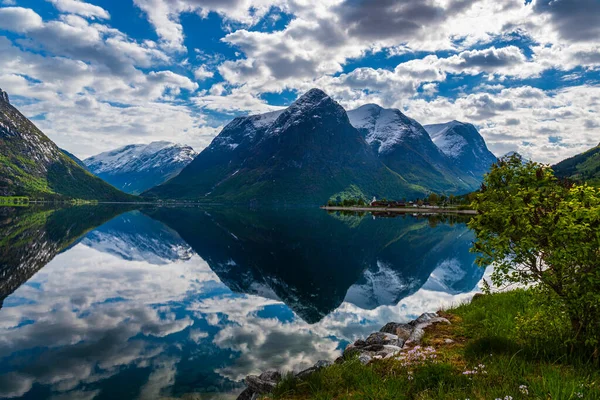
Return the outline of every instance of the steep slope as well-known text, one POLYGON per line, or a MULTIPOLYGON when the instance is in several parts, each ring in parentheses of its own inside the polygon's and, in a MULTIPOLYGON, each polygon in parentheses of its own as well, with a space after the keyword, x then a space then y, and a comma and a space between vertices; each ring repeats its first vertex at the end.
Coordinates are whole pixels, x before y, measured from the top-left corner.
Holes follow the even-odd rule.
POLYGON ((195 158, 197 154, 191 147, 173 143, 162 141, 148 144, 139 144, 125 146, 112 151, 102 153, 85 159, 84 163, 91 172, 116 187, 128 193, 137 194, 163 183, 175 176, 195 158))
POLYGON ((61 148, 60 151, 62 152, 73 161, 78 165, 86 170, 88 170, 87 166, 77 157, 71 153, 66 150, 61 148))
POLYGON ((101 200, 123 201, 132 200, 131 196, 121 192, 88 172, 78 165, 66 155, 30 121, 11 105, 5 92, 0 89, 0 196, 10 196, 19 195, 49 198, 71 198, 101 200))
POLYGON ((457 166, 466 174, 469 174, 478 180, 482 180, 484 174, 489 171, 490 166, 497 161, 497 157, 492 153, 488 149, 484 139, 472 124, 455 121, 442 124, 428 125, 424 127, 437 147, 457 166))
POLYGON ((552 167, 557 177, 566 178, 580 182, 586 182, 592 185, 600 187, 600 143, 599 145, 583 153, 562 161, 552 167))
POLYGON ((347 112, 353 126, 359 130, 386 166, 405 177, 409 182, 413 182, 434 191, 441 192, 463 192, 472 190, 478 186, 480 182, 464 172, 436 146, 424 128, 416 121, 404 115, 399 109, 386 109, 374 104, 368 104, 347 112))
POLYGON ((398 198, 418 196, 425 192, 424 188, 410 184, 400 175, 393 172, 381 162, 361 135, 351 124, 344 109, 321 90, 312 89, 284 111, 249 117, 237 118, 224 128, 220 135, 187 167, 176 177, 165 184, 148 191, 144 195, 166 198, 202 199, 232 202, 251 202, 259 204, 311 205, 325 203, 330 197, 355 184, 367 196, 390 197, 398 198))

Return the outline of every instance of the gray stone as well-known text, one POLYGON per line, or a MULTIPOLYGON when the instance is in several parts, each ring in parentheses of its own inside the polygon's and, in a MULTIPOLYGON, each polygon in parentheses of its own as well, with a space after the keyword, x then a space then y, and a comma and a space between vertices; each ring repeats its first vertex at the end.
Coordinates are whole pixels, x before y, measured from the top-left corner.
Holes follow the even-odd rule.
POLYGON ((359 362, 364 365, 368 364, 372 359, 372 357, 366 354, 361 354, 358 358, 359 362))
POLYGON ((296 377, 300 379, 304 379, 313 373, 321 369, 332 365, 333 364, 329 361, 323 360, 319 360, 315 365, 296 374, 296 377))
POLYGON ((260 375, 259 378, 265 381, 268 381, 276 383, 280 382, 282 378, 281 374, 276 370, 267 370, 260 375))
POLYGON ((413 331, 408 339, 405 344, 418 344, 422 339, 425 333, 424 329, 432 325, 440 323, 452 324, 445 318, 440 317, 433 313, 426 313, 421 315, 418 319, 412 322, 416 322, 415 326, 413 331))
POLYGON ((455 343, 454 342, 454 340, 447 338, 445 340, 444 338, 444 343, 449 344, 455 343))
POLYGON ((384 348, 385 349, 381 350, 387 354, 392 353, 399 352, 401 351, 401 347, 392 345, 384 345, 384 348))
POLYGON ((422 323, 427 322, 435 318, 438 318, 438 315, 434 313, 424 313, 415 320, 410 322, 411 325, 416 326, 422 323))
POLYGON ((372 344, 358 350, 362 353, 363 352, 378 352, 383 350, 384 349, 384 345, 382 344, 372 344))
MULTIPOLYGON (((254 393, 263 394, 271 393, 279 381, 262 379, 260 376, 252 375, 248 375, 245 380, 246 384, 254 393)), ((268 373, 264 372, 260 375, 270 378, 272 371, 267 371, 270 375, 264 375, 268 373)), ((279 375, 280 380, 282 375, 279 375)))
POLYGON ((380 332, 389 333, 396 335, 399 339, 406 340, 409 338, 411 333, 414 328, 411 324, 391 322, 381 328, 380 332))
POLYGON ((398 336, 394 334, 382 332, 375 332, 370 335, 366 340, 366 345, 392 345, 399 346, 402 344, 398 336))
POLYGON ((257 395, 252 389, 248 388, 246 388, 237 398, 237 400, 254 400, 257 396, 257 395))

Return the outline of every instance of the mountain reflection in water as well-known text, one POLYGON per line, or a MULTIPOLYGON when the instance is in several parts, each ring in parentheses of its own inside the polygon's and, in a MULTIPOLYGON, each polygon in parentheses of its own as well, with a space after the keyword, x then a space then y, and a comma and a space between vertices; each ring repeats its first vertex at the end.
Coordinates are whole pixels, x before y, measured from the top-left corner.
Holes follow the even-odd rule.
POLYGON ((202 399, 234 397, 243 387, 240 380, 246 375, 270 368, 299 371, 320 359, 335 359, 347 343, 376 330, 390 320, 401 321, 471 296, 485 272, 474 265, 475 256, 468 252, 473 236, 464 223, 404 217, 374 219, 371 215, 331 214, 318 210, 259 211, 188 208, 146 208, 135 211, 117 206, 90 206, 61 209, 0 209, 0 371, 0 398, 44 399, 48 398, 131 399, 180 398, 195 393, 202 399))

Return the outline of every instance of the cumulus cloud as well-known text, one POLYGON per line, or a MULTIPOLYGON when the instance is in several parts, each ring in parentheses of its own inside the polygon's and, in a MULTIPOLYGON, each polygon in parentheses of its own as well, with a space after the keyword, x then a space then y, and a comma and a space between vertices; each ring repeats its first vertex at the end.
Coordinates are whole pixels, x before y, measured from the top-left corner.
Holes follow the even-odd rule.
POLYGON ((552 24, 556 27, 561 37, 572 42, 597 42, 600 35, 600 2, 593 0, 534 0, 533 2, 535 11, 542 14, 548 15, 552 24))
POLYGON ((79 0, 49 0, 59 11, 68 13, 77 14, 86 17, 93 18, 106 19, 110 19, 110 14, 104 9, 98 6, 79 0))
POLYGON ((249 26, 253 25, 266 15, 272 7, 285 5, 285 0, 158 0, 134 0, 135 4, 146 14, 149 21, 154 27, 165 48, 172 51, 186 51, 183 45, 184 31, 180 21, 180 14, 193 12, 204 18, 211 12, 219 13, 223 18, 249 26))
POLYGON ((204 65, 202 65, 194 70, 194 76, 196 80, 200 81, 208 79, 213 77, 214 76, 214 72, 208 71, 204 65))
POLYGON ((21 33, 25 33, 39 28, 43 26, 43 22, 41 17, 37 13, 30 9, 19 7, 7 7, 3 8, 0 8, 0 29, 21 33))

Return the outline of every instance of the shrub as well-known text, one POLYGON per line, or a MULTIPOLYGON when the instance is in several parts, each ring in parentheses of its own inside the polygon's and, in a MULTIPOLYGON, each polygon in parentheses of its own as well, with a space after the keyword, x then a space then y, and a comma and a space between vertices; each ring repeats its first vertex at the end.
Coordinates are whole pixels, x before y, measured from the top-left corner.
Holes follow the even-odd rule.
POLYGON ((478 260, 479 265, 495 264, 495 270, 492 279, 498 286, 506 283, 535 284, 551 298, 555 297, 568 317, 571 327, 570 335, 573 341, 592 349, 594 356, 598 358, 598 346, 600 338, 600 192, 596 189, 585 185, 578 186, 558 181, 549 167, 533 162, 524 163, 520 157, 514 156, 499 161, 486 176, 480 192, 476 196, 471 206, 479 212, 468 225, 476 232, 476 240, 472 250, 479 253, 478 260))

